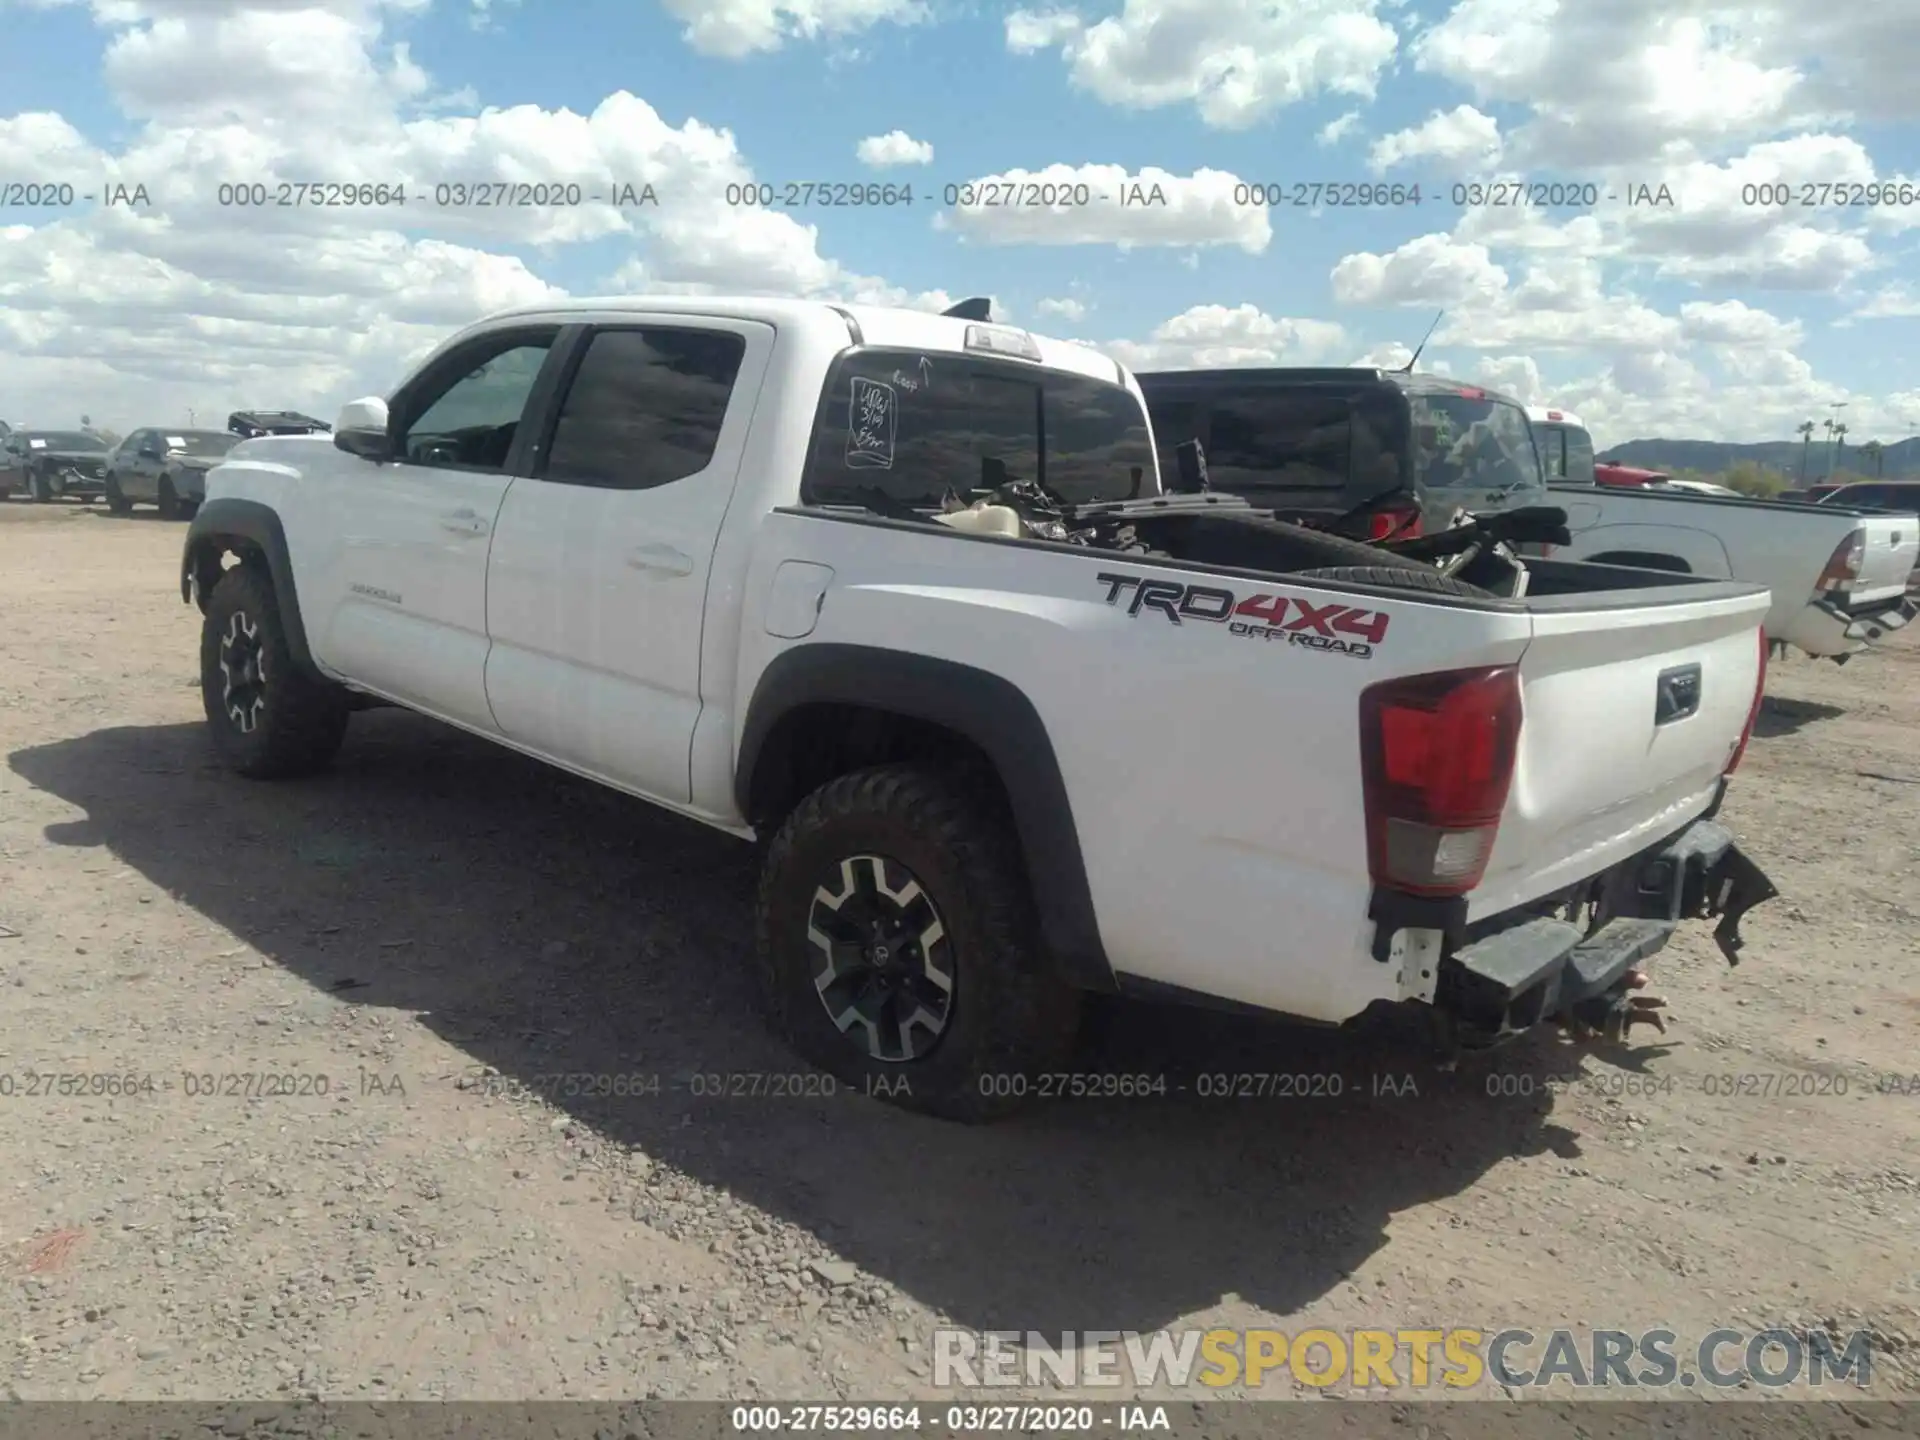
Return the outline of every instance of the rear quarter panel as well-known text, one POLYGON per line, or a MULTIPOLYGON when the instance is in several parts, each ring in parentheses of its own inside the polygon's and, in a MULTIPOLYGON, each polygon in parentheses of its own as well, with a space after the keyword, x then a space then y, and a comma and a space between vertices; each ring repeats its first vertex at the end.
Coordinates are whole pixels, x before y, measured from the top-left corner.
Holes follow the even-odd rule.
POLYGON ((1314 1018, 1339 1020, 1394 992, 1390 968, 1367 955, 1369 896, 1357 705, 1365 685, 1402 674, 1515 661, 1527 644, 1531 620, 1518 607, 1459 608, 1140 563, 1126 557, 930 533, 919 529, 781 513, 768 516, 749 577, 734 693, 750 697, 758 674, 787 647, 818 642, 872 645, 942 658, 1000 675, 1025 691, 1054 737, 1105 945, 1116 971, 1314 1018), (1169 580, 1230 592, 1238 600, 1264 594, 1354 606, 1386 622, 1379 641, 1364 658, 1231 632, 1231 625, 1132 607, 1103 575, 1169 580), (780 563, 795 559, 833 570, 813 633, 800 641, 775 638, 762 625, 780 563))

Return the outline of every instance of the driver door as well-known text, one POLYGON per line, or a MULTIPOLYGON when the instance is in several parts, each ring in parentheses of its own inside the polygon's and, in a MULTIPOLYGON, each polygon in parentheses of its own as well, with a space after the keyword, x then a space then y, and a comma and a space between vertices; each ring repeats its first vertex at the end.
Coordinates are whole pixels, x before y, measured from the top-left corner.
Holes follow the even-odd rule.
POLYGON ((113 464, 122 495, 129 499, 152 500, 157 499, 158 435, 153 430, 141 430, 128 439, 113 464))
POLYGON ((397 393, 389 407, 395 459, 377 462, 334 455, 320 489, 309 497, 318 528, 330 532, 325 550, 306 571, 316 578, 318 614, 308 619, 309 637, 320 662, 356 683, 413 708, 488 733, 499 733, 485 693, 487 563, 496 516, 528 445, 519 421, 551 379, 548 375, 560 326, 549 324, 491 330, 436 358, 397 393))

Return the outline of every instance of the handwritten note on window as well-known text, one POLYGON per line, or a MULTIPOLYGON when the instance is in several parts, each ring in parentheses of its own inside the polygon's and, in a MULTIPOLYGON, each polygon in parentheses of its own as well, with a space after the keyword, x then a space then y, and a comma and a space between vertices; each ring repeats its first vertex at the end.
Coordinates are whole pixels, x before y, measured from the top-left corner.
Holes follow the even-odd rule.
POLYGON ((852 380, 849 406, 848 439, 845 464, 850 469, 891 469, 894 460, 898 398, 893 386, 856 375, 852 380))

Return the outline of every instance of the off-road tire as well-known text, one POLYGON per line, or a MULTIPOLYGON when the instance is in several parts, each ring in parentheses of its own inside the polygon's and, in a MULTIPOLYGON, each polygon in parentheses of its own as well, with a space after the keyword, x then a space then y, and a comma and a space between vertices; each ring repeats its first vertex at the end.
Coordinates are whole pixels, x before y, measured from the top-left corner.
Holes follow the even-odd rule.
POLYGON ((213 589, 203 622, 200 660, 203 703, 215 749, 231 770, 254 779, 284 779, 316 773, 331 762, 343 741, 350 713, 347 693, 299 669, 292 660, 273 584, 261 571, 244 564, 226 571, 213 589), (261 662, 260 705, 249 709, 253 728, 247 729, 230 713, 222 662, 224 642, 257 644, 261 662))
POLYGON ((29 492, 34 503, 50 503, 55 497, 50 478, 42 472, 36 471, 29 478, 29 492))
POLYGON ((756 980, 766 1020, 802 1057, 854 1089, 918 1111, 970 1124, 998 1119, 1036 1099, 1043 1075, 1064 1063, 1077 1036, 1081 994, 1057 975, 1045 953, 1017 836, 989 778, 917 765, 891 765, 844 774, 807 796, 779 828, 765 855, 756 908, 756 980), (873 1058, 836 1026, 814 983, 817 950, 808 937, 816 895, 837 863, 858 856, 878 856, 911 872, 935 907, 949 942, 943 956, 954 980, 946 1025, 929 1054, 896 1062, 873 1058))
POLYGON ((171 477, 163 475, 159 479, 156 494, 156 506, 159 517, 163 520, 173 520, 181 518, 182 511, 180 502, 171 477))
POLYGON ((1301 580, 1319 580, 1372 585, 1381 587, 1434 594, 1489 599, 1498 598, 1492 592, 1438 572, 1428 567, 1405 568, 1370 565, 1330 567, 1299 572, 1293 578, 1301 580))
POLYGON ((132 511, 132 502, 126 498, 120 487, 117 476, 110 471, 104 479, 103 492, 107 507, 111 513, 117 516, 127 516, 132 511))

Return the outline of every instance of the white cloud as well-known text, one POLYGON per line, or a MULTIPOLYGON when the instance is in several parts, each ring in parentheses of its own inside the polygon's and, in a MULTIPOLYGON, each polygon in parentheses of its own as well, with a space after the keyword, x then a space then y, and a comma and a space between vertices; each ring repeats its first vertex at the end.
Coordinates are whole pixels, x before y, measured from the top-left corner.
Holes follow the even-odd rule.
POLYGON ((1120 13, 1088 25, 1070 12, 1015 12, 1006 21, 1008 47, 1018 53, 1060 48, 1074 84, 1109 104, 1140 110, 1190 103, 1206 124, 1221 129, 1246 129, 1288 105, 1328 93, 1372 98, 1379 78, 1397 50, 1398 34, 1378 13, 1382 0, 1301 0, 1283 5, 1264 0, 1125 0, 1120 13))
POLYGON ((1369 163, 1377 173, 1417 160, 1434 160, 1457 169, 1497 163, 1503 146, 1497 121, 1470 105, 1462 104, 1447 112, 1436 111, 1421 125, 1382 136, 1371 148, 1369 163))
POLYGON ((1719 302, 1685 302, 1680 307, 1681 333, 1690 342, 1742 348, 1766 348, 1789 349, 1801 342, 1804 328, 1797 322, 1782 320, 1766 311, 1735 300, 1719 302))
POLYGON ((915 139, 902 130, 896 129, 883 134, 863 138, 856 147, 856 156, 862 163, 875 168, 930 164, 934 157, 934 149, 931 143, 915 139))
POLYGON ((660 0, 665 10, 686 24, 684 38, 691 47, 704 54, 733 59, 779 50, 790 41, 851 36, 884 23, 909 24, 926 19, 927 10, 920 0, 660 0))
POLYGON ((1851 318, 1862 319, 1920 317, 1920 293, 1908 282, 1895 282, 1881 288, 1868 298, 1865 303, 1852 312, 1851 318))
POLYGON ((1007 49, 1017 54, 1029 54, 1064 44, 1083 30, 1083 23, 1077 15, 1066 11, 1036 12, 1017 10, 1007 15, 1004 22, 1007 49))
POLYGON ((0 388, 10 408, 64 413, 79 392, 105 424, 151 423, 147 416, 253 403, 324 409, 351 394, 387 389, 413 358, 476 315, 561 294, 540 272, 555 247, 595 239, 623 244, 631 258, 608 266, 663 286, 844 297, 938 309, 952 302, 943 292, 910 293, 829 259, 801 212, 728 205, 727 189, 755 178, 731 133, 692 119, 673 125, 634 94, 612 94, 586 114, 527 105, 474 112, 441 95, 381 28, 387 7, 347 0, 282 6, 265 26, 261 5, 244 10, 206 0, 111 0, 95 9, 107 29, 106 70, 116 101, 144 123, 124 148, 102 154, 60 116, 31 113, 0 119, 0 174, 76 174, 149 186, 153 208, 58 211, 44 224, 9 227, 0 248, 0 388), (221 183, 332 180, 401 184, 413 198, 385 209, 221 206, 221 183), (447 181, 578 184, 583 202, 437 210, 434 187, 447 181), (605 194, 609 178, 654 191, 654 203, 619 208, 605 194))
POLYGON ((1102 346, 1124 364, 1137 370, 1329 363, 1352 346, 1342 326, 1324 321, 1270 316, 1251 303, 1233 307, 1206 305, 1193 307, 1157 326, 1147 341, 1118 341, 1102 346))
POLYGON ((1085 320, 1091 308, 1082 301, 1069 297, 1041 299, 1035 308, 1041 315, 1062 320, 1071 325, 1077 325, 1085 320))
POLYGON ((1316 135, 1316 142, 1323 147, 1330 147, 1337 144, 1349 134, 1358 128, 1361 118, 1360 111, 1350 110, 1335 118, 1320 129, 1316 135))
POLYGON ((1416 239, 1383 256, 1365 251, 1346 256, 1332 269, 1331 282, 1335 298, 1343 303, 1362 305, 1424 304, 1451 307, 1504 293, 1508 274, 1492 260, 1486 246, 1456 243, 1444 235, 1430 234, 1416 239))
POLYGON ((1189 247, 1231 245, 1253 254, 1266 250, 1273 233, 1265 206, 1235 203, 1235 187, 1244 183, 1230 172, 1202 169, 1183 177, 1150 166, 1133 173, 1119 165, 1053 165, 1037 171, 1013 170, 973 180, 975 203, 944 212, 941 221, 963 236, 997 244, 1110 244, 1124 247, 1189 247))

